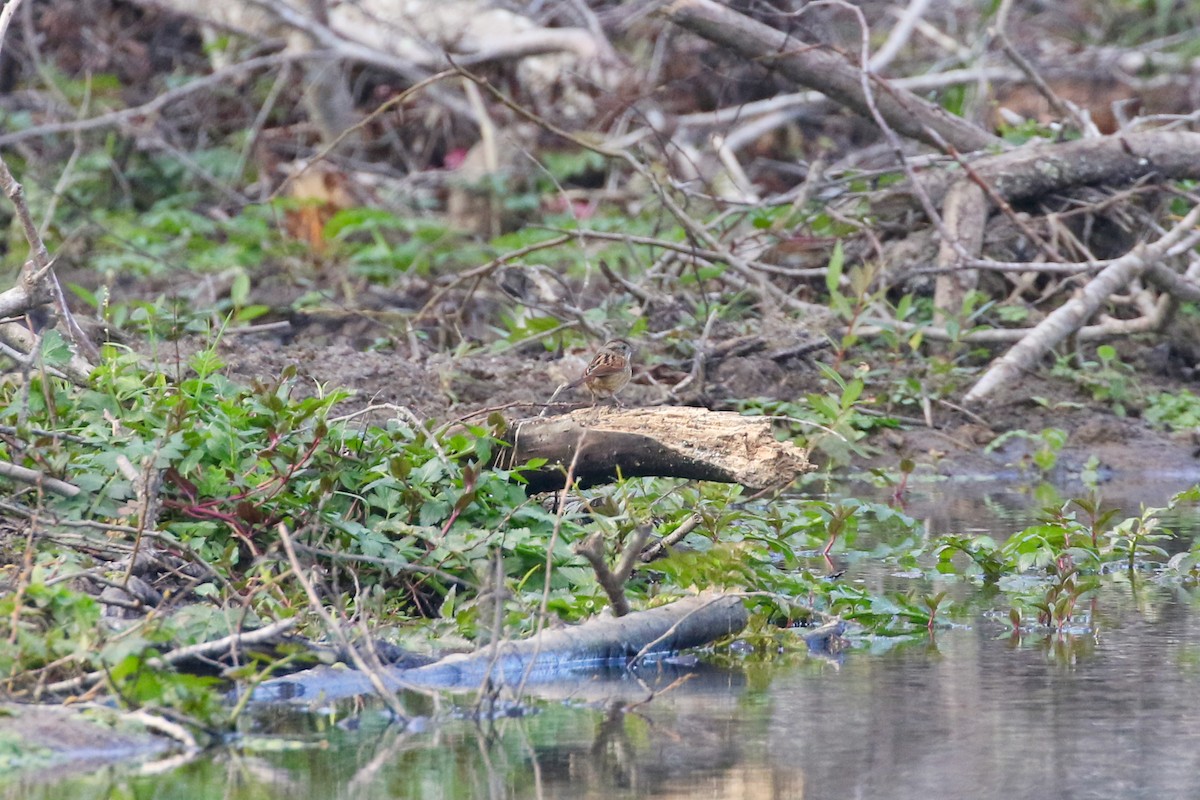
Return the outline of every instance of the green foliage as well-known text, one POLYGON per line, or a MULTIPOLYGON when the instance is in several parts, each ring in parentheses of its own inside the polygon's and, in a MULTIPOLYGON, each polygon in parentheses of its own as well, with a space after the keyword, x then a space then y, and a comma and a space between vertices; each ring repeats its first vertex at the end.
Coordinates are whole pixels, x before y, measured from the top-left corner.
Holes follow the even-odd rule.
POLYGON ((1183 389, 1175 393, 1157 393, 1150 396, 1142 417, 1157 427, 1178 431, 1192 430, 1200 427, 1200 398, 1187 389, 1183 389))
MULTIPOLYGON (((1123 47, 1134 47, 1144 43, 1148 39, 1158 39, 1191 31, 1200 8, 1191 0, 1180 3, 1173 0, 1119 0, 1106 7, 1100 18, 1104 25, 1088 33, 1103 36, 1103 41, 1123 47)), ((1195 47, 1195 43, 1190 36, 1184 36, 1177 46, 1185 50, 1195 47)))
POLYGON ((470 244, 451 231, 444 223, 430 219, 400 217, 386 210, 356 207, 336 212, 325 225, 323 235, 329 241, 337 245, 330 257, 344 256, 346 262, 355 273, 375 280, 388 280, 402 274, 432 275, 448 268, 487 259, 481 247, 470 244))
POLYGON ((287 259, 304 252, 297 243, 287 241, 282 234, 278 208, 256 205, 245 206, 237 215, 219 222, 193 209, 199 198, 188 194, 180 194, 155 202, 146 210, 97 209, 98 223, 105 232, 95 241, 89 260, 92 268, 110 276, 157 276, 184 269, 205 272, 215 272, 235 267, 247 270, 262 266, 269 259, 287 259))
POLYGON ((608 157, 590 150, 581 150, 567 151, 551 151, 541 154, 539 158, 541 165, 555 181, 543 186, 545 190, 557 189, 557 182, 565 182, 575 179, 584 178, 591 174, 602 173, 607 163, 608 157))
POLYGON ((844 270, 844 252, 840 241, 834 245, 826 271, 826 285, 830 307, 847 326, 836 351, 836 360, 839 364, 846 356, 849 350, 858 343, 859 337, 856 329, 861 316, 886 294, 886 286, 875 287, 879 265, 871 262, 844 270))
POLYGON ((1175 496, 1165 508, 1145 508, 1136 516, 1116 521, 1117 510, 1103 508, 1098 498, 1083 498, 1047 508, 1039 522, 1011 536, 1000 546, 991 537, 954 535, 940 537, 933 549, 939 574, 978 575, 982 580, 1003 590, 1011 604, 1009 618, 1018 631, 1030 621, 1059 631, 1076 622, 1081 600, 1101 586, 1104 579, 1122 572, 1132 582, 1139 573, 1157 574, 1164 578, 1178 577, 1194 582, 1200 560, 1200 547, 1194 546, 1190 551, 1170 556, 1161 544, 1173 535, 1159 527, 1161 516, 1180 506, 1200 501, 1200 490, 1195 488, 1175 496), (969 567, 961 571, 956 562, 959 555, 967 556, 969 567))
MULTIPOLYGON (((261 619, 277 618, 307 604, 278 556, 281 529, 317 555, 331 586, 357 586, 330 599, 345 612, 402 618, 433 614, 428 632, 473 637, 485 635, 492 619, 480 597, 498 558, 508 598, 501 616, 506 636, 530 633, 546 588, 548 608, 567 619, 593 614, 604 605, 592 574, 569 549, 585 522, 606 531, 616 550, 638 522, 648 520, 665 533, 697 514, 699 521, 683 550, 652 566, 655 582, 634 581, 629 590, 636 598, 701 586, 756 590, 777 598, 770 608, 789 607, 788 597, 806 597, 834 613, 877 601, 812 575, 806 564, 826 543, 847 554, 857 549, 862 519, 879 529, 895 523, 909 540, 912 523, 885 506, 807 500, 748 509, 735 487, 682 485, 646 480, 623 481, 588 499, 587 510, 557 519, 523 492, 522 471, 489 468, 500 431, 478 426, 442 435, 399 418, 357 423, 330 417, 349 396, 341 391, 304 395, 290 375, 241 387, 226 378, 214 347, 195 354, 180 381, 145 370, 137 357, 110 347, 86 391, 35 375, 34 391, 4 393, 0 422, 46 428, 69 419, 71 438, 50 438, 36 450, 12 450, 5 457, 69 478, 86 493, 54 502, 56 515, 138 526, 139 486, 149 476, 160 476, 157 541, 194 556, 221 576, 188 586, 186 599, 216 611, 249 597, 249 610, 261 619), (621 509, 614 517, 596 511, 608 507, 621 509)), ((107 669, 112 691, 129 705, 169 705, 201 718, 216 714, 212 687, 154 661, 165 649, 205 638, 203 625, 161 619, 110 643, 95 643, 96 601, 64 584, 56 585, 55 613, 6 654, 9 675, 43 667, 72 647, 79 669, 107 669), (41 635, 54 628, 59 640, 41 635)), ((829 374, 840 394, 817 397, 815 404, 827 420, 849 431, 864 383, 829 374)), ((897 600, 898 614, 860 614, 891 630, 929 622, 897 600)), ((17 602, 33 608, 44 592, 35 581, 17 602)), ((44 557, 61 559, 62 550, 50 547, 44 557)))
POLYGON ((84 656, 98 647, 100 604, 93 598, 73 590, 63 583, 48 585, 46 581, 47 571, 44 567, 36 570, 22 597, 12 592, 0 593, 0 611, 10 623, 7 641, 0 640, 0 675, 11 676, 22 670, 40 669, 57 660, 84 656))
POLYGON ((950 353, 959 354, 966 350, 968 346, 963 337, 967 334, 990 327, 985 321, 996 306, 996 302, 980 291, 969 291, 964 296, 961 307, 955 315, 945 321, 944 326, 950 338, 950 353))
POLYGON ((1132 366, 1121 361, 1115 349, 1109 345, 1102 345, 1096 348, 1096 361, 1059 357, 1051 371, 1051 375, 1069 379, 1089 392, 1093 400, 1108 404, 1119 417, 1127 413, 1127 404, 1141 399, 1132 366))
POLYGON ((1005 141, 1012 145, 1020 145, 1039 140, 1050 140, 1054 138, 1055 132, 1050 126, 1036 119, 1030 119, 1011 124, 1003 122, 999 125, 999 133, 1005 141))
MULTIPOLYGON (((120 631, 101 623, 101 605, 95 598, 51 577, 56 568, 48 563, 36 569, 22 592, 0 595, 0 611, 11 624, 8 638, 0 641, 0 674, 8 678, 24 678, 63 663, 104 669, 110 686, 121 701, 131 706, 164 706, 174 708, 207 725, 221 716, 221 702, 216 679, 179 673, 156 660, 157 646, 183 632, 180 622, 187 614, 150 618, 130 629, 120 631)), ((212 637, 182 637, 181 642, 187 645, 230 633, 227 628, 212 637)))
MULTIPOLYGON (((522 470, 485 469, 500 443, 487 428, 469 428, 443 435, 395 418, 362 425, 329 418, 332 409, 350 395, 341 391, 304 397, 291 377, 239 387, 226 378, 213 348, 192 357, 187 376, 177 382, 143 370, 138 358, 111 349, 86 391, 34 375, 35 391, 0 390, 0 422, 19 430, 52 428, 58 420, 70 420, 69 437, 21 437, 37 447, 9 447, 4 458, 71 479, 84 493, 54 502, 55 517, 139 526, 141 484, 158 476, 156 541, 190 555, 221 579, 191 582, 185 599, 220 608, 248 603, 251 613, 268 620, 307 604, 295 583, 279 583, 289 566, 277 557, 281 529, 324 560, 333 585, 358 586, 360 592, 333 597, 347 613, 385 587, 393 587, 386 612, 402 619, 416 612, 435 614, 452 591, 473 590, 485 580, 491 559, 498 556, 516 594, 510 614, 513 633, 527 632, 549 568, 554 598, 569 597, 577 586, 592 586, 592 576, 568 548, 579 527, 571 518, 562 522, 524 495, 522 470)), ((152 663, 167 644, 187 644, 196 630, 157 622, 105 645, 94 597, 35 574, 21 592, 3 595, 4 619, 16 621, 7 647, 0 647, 1 674, 19 677, 67 657, 81 669, 108 669, 113 690, 130 704, 169 704, 201 716, 216 707, 209 685, 152 663)), ((62 560, 73 551, 45 542, 34 552, 56 575, 69 566, 62 560)), ((467 632, 474 631, 473 606, 459 598, 453 607, 467 632)))
POLYGON ((966 86, 956 86, 946 88, 940 95, 940 103, 947 111, 956 116, 966 116, 968 111, 967 104, 972 95, 966 86))
POLYGON ((1159 530, 1159 522, 1158 515, 1165 509, 1153 508, 1144 508, 1139 516, 1128 518, 1111 529, 1105 536, 1107 549, 1115 556, 1120 556, 1124 558, 1126 568, 1131 572, 1144 560, 1162 561, 1166 559, 1168 554, 1159 544, 1173 537, 1170 531, 1159 530))
MULTIPOLYGON (((715 492, 700 500, 702 523, 686 542, 686 548, 650 565, 665 585, 723 588, 761 593, 757 606, 763 619, 806 617, 813 612, 837 614, 867 626, 876 633, 892 635, 911 633, 914 626, 927 627, 930 617, 929 609, 917 614, 903 595, 883 595, 816 575, 811 567, 826 563, 821 556, 822 547, 836 542, 838 553, 853 560, 868 554, 877 558, 907 547, 918 537, 918 522, 887 506, 848 499, 839 502, 797 499, 758 509, 739 507, 727 502, 737 490, 714 486, 715 492), (796 609, 789 598, 803 599, 796 609), (870 536, 864 536, 864 528, 870 528, 870 536)), ((655 504, 672 518, 676 499, 686 508, 693 500, 685 490, 655 504)))
MULTIPOLYGON (((324 604, 350 620, 391 621, 414 642, 525 636, 543 623, 542 607, 566 621, 594 614, 607 604, 589 568, 571 549, 586 529, 602 531, 614 559, 640 524, 661 536, 686 526, 691 532, 658 560, 639 567, 627 590, 638 604, 707 587, 753 592, 759 621, 830 613, 857 622, 867 635, 923 636, 960 607, 946 587, 956 576, 1011 595, 1013 609, 1062 626, 1106 570, 1133 573, 1165 559, 1155 508, 1120 524, 1085 503, 1060 508, 1005 542, 961 535, 929 543, 920 525, 892 507, 849 499, 750 499, 739 488, 634 478, 588 492, 561 517, 526 495, 523 476, 536 465, 492 467, 506 434, 501 421, 444 430, 378 409, 343 418, 352 394, 298 383, 290 373, 242 385, 228 379, 214 345, 193 355, 177 376, 148 370, 136 354, 111 345, 87 390, 33 372, 26 383, 0 382, 0 422, 16 432, 0 440, 0 458, 70 481, 84 491, 74 498, 39 497, 14 482, 11 489, 53 534, 93 525, 106 531, 83 548, 41 537, 11 561, 33 565, 0 600, 0 674, 19 687, 100 670, 113 699, 130 706, 162 706, 220 726, 223 712, 214 682, 175 669, 160 657, 173 648, 225 635, 241 624, 301 616, 301 631, 320 635, 283 545, 293 543, 324 604), (120 587, 131 577, 100 554, 112 543, 170 553, 203 569, 173 584, 164 607, 119 629, 104 623, 101 604, 76 576, 86 572, 120 587), (868 559, 900 568, 882 587, 838 579, 840 568, 868 559)), ((495 331, 497 349, 532 338, 550 349, 584 342, 584 331, 612 330, 635 335, 651 323, 687 358, 710 317, 744 331, 760 322, 759 296, 711 255, 657 268, 650 309, 621 292, 578 292, 597 284, 600 259, 624 273, 661 260, 663 247, 579 237, 551 248, 538 245, 582 229, 707 246, 666 212, 654 191, 641 191, 638 203, 599 203, 583 222, 558 203, 563 186, 597 183, 613 165, 589 150, 546 152, 532 182, 490 177, 474 188, 516 217, 554 206, 543 227, 527 226, 478 243, 419 210, 342 209, 324 223, 318 248, 288 237, 286 221, 309 204, 292 199, 245 205, 213 200, 211 184, 240 184, 245 130, 206 137, 188 160, 125 147, 118 135, 91 142, 75 160, 52 222, 60 231, 80 231, 88 264, 110 286, 131 278, 169 285, 178 274, 221 275, 222 294, 211 305, 167 298, 116 300, 105 291, 70 287, 111 326, 164 338, 250 322, 268 311, 254 297, 263 274, 299 281, 336 269, 331 285, 448 275, 497 260, 514 269, 540 270, 563 289, 562 303, 518 300, 489 313, 474 330, 495 331)), ((918 350, 935 315, 929 298, 889 295, 875 263, 849 263, 841 239, 860 236, 867 203, 830 212, 823 201, 718 214, 702 220, 715 239, 736 249, 747 226, 764 239, 834 239, 823 282, 829 307, 844 326, 819 386, 802 399, 747 401, 745 413, 769 416, 836 466, 873 453, 865 437, 896 420, 866 411, 924 407, 959 390, 975 355, 964 336, 991 321, 1021 323, 1027 310, 970 293, 949 323, 950 346, 903 380, 865 362, 883 349, 906 356, 918 350)), ((1120 412, 1136 393, 1114 349, 1100 346, 1093 362, 1057 367, 1120 412)), ((1031 442, 1030 464, 1042 475, 1052 470, 1066 434, 1054 429, 1008 434, 1031 442)), ((121 93, 113 78, 54 81, 66 97, 104 106, 121 93)), ((1193 397, 1151 403, 1167 425, 1186 426, 1193 397)), ((298 655, 256 654, 238 675, 252 681, 298 655)), ((847 191, 863 193, 904 178, 898 174, 845 176, 847 191)), ((52 331, 42 339, 42 364, 63 363, 70 353, 62 337, 52 331)), ((50 207, 55 179, 27 182, 36 217, 50 207)), ((1171 560, 1176 580, 1196 580, 1196 548, 1171 560)), ((699 220, 714 209, 694 194, 687 209, 699 220)), ((952 89, 942 102, 957 109, 969 95, 952 89)), ((309 296, 325 298, 329 288, 315 281, 309 296)), ((262 99, 269 80, 249 89, 262 99)))
POLYGON ((924 356, 920 374, 896 376, 893 365, 889 364, 872 372, 870 383, 886 410, 899 409, 915 416, 923 417, 927 406, 933 401, 950 398, 978 374, 975 369, 958 363, 961 359, 953 359, 937 354, 924 356))
POLYGON ((1064 430, 1052 427, 1044 429, 1036 434, 1022 429, 1005 432, 991 441, 984 450, 988 453, 993 452, 1011 440, 1024 440, 1029 442, 1032 449, 1022 455, 1021 462, 1026 465, 1031 465, 1040 475, 1045 476, 1056 466, 1058 456, 1068 439, 1068 433, 1064 430))
POLYGON ((941 537, 933 552, 937 559, 937 570, 944 574, 953 574, 959 572, 953 561, 953 557, 960 553, 968 557, 981 574, 986 583, 992 584, 1009 571, 1010 563, 1000 551, 1000 547, 992 537, 984 535, 972 536, 954 534, 941 537))
MULTIPOLYGON (((852 620, 874 635, 921 637, 960 609, 943 583, 956 577, 981 580, 1006 595, 1017 626, 1032 620, 1061 629, 1079 618, 1081 603, 1106 575, 1119 571, 1132 575, 1167 561, 1156 508, 1119 523, 1093 499, 1055 505, 1040 521, 1004 541, 958 535, 928 543, 918 522, 888 506, 849 499, 747 500, 738 487, 631 478, 588 493, 560 517, 525 495, 523 474, 537 463, 506 470, 490 466, 505 434, 502 420, 442 431, 391 416, 338 418, 334 412, 351 398, 345 391, 304 392, 290 374, 242 387, 227 378, 215 347, 195 353, 179 380, 146 370, 135 356, 110 348, 87 390, 33 373, 29 391, 0 384, 0 423, 25 433, 0 444, 0 457, 72 480, 84 494, 49 501, 48 517, 140 528, 143 482, 158 478, 154 542, 206 565, 203 577, 179 587, 182 610, 145 617, 119 634, 101 624, 98 600, 61 576, 96 568, 91 557, 48 539, 32 544, 33 571, 18 591, 0 596, 0 615, 11 627, 0 649, 0 672, 20 684, 48 671, 56 677, 103 669, 112 696, 131 706, 164 706, 220 726, 226 714, 214 684, 171 667, 159 657, 174 647, 221 636, 240 614, 265 621, 304 612, 309 600, 290 575, 280 537, 288 535, 321 578, 328 604, 347 616, 395 620, 429 639, 528 635, 537 627, 541 605, 566 620, 594 614, 607 603, 590 570, 570 549, 586 528, 602 531, 614 560, 638 525, 649 524, 661 535, 688 525, 687 538, 638 572, 627 588, 636 603, 708 587, 754 592, 761 636, 778 620, 825 613, 852 620), (867 558, 897 565, 916 580, 885 591, 826 577, 830 552, 850 563, 867 558), (56 427, 71 436, 38 436, 56 427)), ((846 455, 879 419, 857 413, 866 389, 863 370, 848 379, 826 368, 831 393, 810 395, 806 406, 757 406, 757 412, 786 411, 791 424, 803 413, 834 431, 803 429, 826 453, 846 455)), ((1188 553, 1171 560, 1176 579, 1193 581, 1200 555, 1188 553)), ((296 656, 280 652, 242 670, 249 680, 296 656)), ((1054 453, 1063 443, 1061 432, 1046 431, 1034 438, 1054 453)), ((63 343, 46 336, 48 357, 63 343)))
POLYGON ((871 431, 877 428, 894 426, 894 422, 886 417, 868 416, 860 411, 865 385, 861 371, 848 381, 830 366, 818 362, 818 367, 834 389, 824 394, 810 393, 806 398, 806 404, 763 399, 749 400, 740 404, 740 410, 747 415, 771 416, 785 422, 790 432, 811 449, 822 451, 834 464, 847 464, 853 456, 868 456, 875 450, 863 441, 871 431))

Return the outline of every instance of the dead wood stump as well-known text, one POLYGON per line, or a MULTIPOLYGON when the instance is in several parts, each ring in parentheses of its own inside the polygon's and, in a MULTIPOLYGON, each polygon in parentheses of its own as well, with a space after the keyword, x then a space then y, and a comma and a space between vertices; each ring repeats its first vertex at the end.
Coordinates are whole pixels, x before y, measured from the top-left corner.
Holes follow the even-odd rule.
POLYGON ((563 488, 569 465, 574 461, 574 476, 583 487, 611 481, 618 476, 658 476, 736 483, 755 490, 790 484, 798 475, 813 469, 805 450, 789 442, 777 441, 769 419, 691 407, 657 407, 634 409, 585 408, 558 417, 526 419, 513 423, 510 448, 499 455, 496 463, 508 468, 541 457, 549 462, 541 469, 526 474, 531 493, 563 488))

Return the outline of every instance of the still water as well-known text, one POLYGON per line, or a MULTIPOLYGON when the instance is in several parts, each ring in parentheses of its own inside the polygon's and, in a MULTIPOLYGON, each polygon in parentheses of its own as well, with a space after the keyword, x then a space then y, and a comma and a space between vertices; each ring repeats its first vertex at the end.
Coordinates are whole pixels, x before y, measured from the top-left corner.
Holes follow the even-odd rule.
MULTIPOLYGON (((272 734, 256 735, 190 763, 113 767, 59 781, 0 784, 1 798, 92 798, 269 800, 423 798, 896 798, 1200 798, 1200 590, 1118 580, 1090 601, 1092 628, 1073 635, 1012 635, 1006 619, 986 614, 991 598, 981 594, 967 599, 976 613, 930 640, 893 646, 870 642, 835 659, 796 655, 775 661, 699 667, 684 681, 651 697, 643 683, 628 679, 544 688, 535 713, 483 723, 457 719, 421 730, 401 731, 373 709, 323 718, 276 719, 272 734)), ((914 492, 911 512, 928 520, 928 532, 1012 533, 1034 518, 1028 494, 987 492, 958 503, 951 494, 914 492)), ((850 565, 845 580, 888 580, 875 564, 850 565)), ((1188 537, 1196 534, 1197 521, 1181 515, 1170 522, 1188 537)), ((646 675, 642 681, 666 688, 678 675, 646 675)), ((1135 498, 1119 502, 1136 513, 1135 498)))

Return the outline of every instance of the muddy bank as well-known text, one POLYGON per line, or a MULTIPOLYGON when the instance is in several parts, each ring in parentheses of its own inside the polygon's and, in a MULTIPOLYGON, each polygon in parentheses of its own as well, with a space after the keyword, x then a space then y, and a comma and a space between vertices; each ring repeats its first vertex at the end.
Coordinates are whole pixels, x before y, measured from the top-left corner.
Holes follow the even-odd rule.
POLYGON ((150 760, 168 752, 173 744, 166 739, 155 736, 143 727, 112 709, 94 708, 83 709, 57 706, 8 704, 0 704, 0 748, 6 755, 0 758, 0 776, 32 784, 61 779, 66 774, 88 772, 107 764, 150 760))

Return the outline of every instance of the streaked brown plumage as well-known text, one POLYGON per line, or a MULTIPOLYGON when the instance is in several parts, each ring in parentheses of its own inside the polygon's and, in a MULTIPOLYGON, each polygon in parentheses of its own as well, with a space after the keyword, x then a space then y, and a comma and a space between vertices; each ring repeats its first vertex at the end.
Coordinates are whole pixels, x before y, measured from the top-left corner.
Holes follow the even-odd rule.
POLYGON ((570 389, 584 384, 593 397, 593 405, 602 396, 611 397, 619 405, 616 395, 628 384, 632 375, 632 359, 633 349, 627 341, 620 339, 613 339, 604 344, 597 352, 580 377, 563 388, 570 389))

